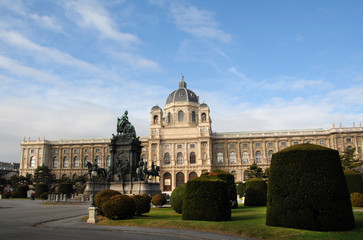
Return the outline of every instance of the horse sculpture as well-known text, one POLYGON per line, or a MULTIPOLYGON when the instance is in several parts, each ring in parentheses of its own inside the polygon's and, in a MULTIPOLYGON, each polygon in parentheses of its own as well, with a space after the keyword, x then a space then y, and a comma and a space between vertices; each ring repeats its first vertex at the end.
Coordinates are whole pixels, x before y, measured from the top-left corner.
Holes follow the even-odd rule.
POLYGON ((94 171, 96 171, 98 177, 99 176, 103 178, 107 177, 107 171, 103 168, 99 168, 96 162, 93 165, 91 162, 87 162, 86 165, 86 166, 88 169, 88 173, 90 178, 92 177, 91 173, 94 171))
POLYGON ((147 170, 145 167, 144 172, 145 173, 147 180, 148 178, 148 181, 150 176, 154 177, 155 181, 157 176, 158 178, 159 176, 159 182, 160 180, 160 176, 159 174, 160 168, 159 166, 155 166, 153 162, 152 164, 152 166, 151 170, 147 170))

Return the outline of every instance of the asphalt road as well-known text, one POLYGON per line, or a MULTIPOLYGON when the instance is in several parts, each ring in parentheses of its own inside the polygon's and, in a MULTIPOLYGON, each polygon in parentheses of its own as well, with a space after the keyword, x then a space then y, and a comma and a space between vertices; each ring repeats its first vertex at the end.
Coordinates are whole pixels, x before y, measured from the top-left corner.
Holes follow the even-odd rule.
POLYGON ((120 226, 100 226, 80 221, 81 217, 88 214, 88 205, 44 205, 40 200, 28 200, 2 199, 0 202, 0 238, 5 240, 20 239, 25 239, 29 240, 36 239, 59 240, 67 240, 71 239, 78 240, 87 240, 100 239, 105 240, 128 239, 136 240, 189 239, 233 240, 240 239, 249 239, 240 237, 196 231, 174 229, 158 228, 118 227, 120 226))

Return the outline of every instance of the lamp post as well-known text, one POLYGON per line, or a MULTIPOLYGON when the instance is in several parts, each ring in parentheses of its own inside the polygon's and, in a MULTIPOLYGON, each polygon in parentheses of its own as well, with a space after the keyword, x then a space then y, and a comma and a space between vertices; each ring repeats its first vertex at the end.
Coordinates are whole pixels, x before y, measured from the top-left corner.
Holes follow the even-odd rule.
POLYGON ((89 209, 89 217, 87 221, 87 223, 91 223, 94 224, 98 222, 97 215, 97 206, 96 208, 94 204, 94 200, 95 186, 96 178, 98 175, 97 171, 94 169, 97 168, 97 164, 93 164, 92 169, 93 167, 93 169, 90 175, 91 175, 92 181, 93 187, 92 185, 91 200, 92 200, 91 205, 88 209, 89 209))
POLYGON ((96 171, 94 170, 91 172, 92 184, 93 182, 92 186, 93 184, 92 188, 91 197, 92 202, 91 203, 91 207, 95 207, 94 202, 95 185, 97 175, 98 175, 96 171))

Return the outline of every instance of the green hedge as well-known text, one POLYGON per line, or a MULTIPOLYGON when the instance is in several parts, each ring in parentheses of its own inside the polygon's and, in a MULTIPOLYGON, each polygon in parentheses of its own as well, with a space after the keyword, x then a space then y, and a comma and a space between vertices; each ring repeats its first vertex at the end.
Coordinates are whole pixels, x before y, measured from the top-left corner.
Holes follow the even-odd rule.
POLYGON ((185 193, 186 188, 186 184, 183 184, 183 185, 176 187, 173 191, 170 198, 170 202, 172 209, 178 213, 182 213, 183 201, 185 193))
POLYGON ((122 195, 121 194, 113 196, 109 199, 109 200, 103 203, 101 207, 102 211, 106 217, 112 220, 130 219, 134 216, 136 208, 136 205, 134 200, 130 197, 126 195, 122 195))
POLYGON ((354 228, 355 224, 348 190, 344 176, 338 151, 320 146, 309 144, 302 144, 292 146, 272 155, 267 197, 266 224, 270 226, 278 226, 320 231, 335 231, 350 230, 354 228))
POLYGON ((130 197, 135 201, 135 215, 138 216, 149 212, 150 210, 150 200, 149 196, 139 195, 134 195, 130 197))
POLYGON ((352 170, 345 170, 344 173, 348 188, 349 192, 350 193, 354 193, 356 192, 363 193, 363 184, 361 175, 357 172, 352 170))
POLYGON ((234 181, 234 177, 232 174, 219 169, 216 169, 211 172, 203 173, 201 176, 201 178, 207 177, 215 177, 226 182, 227 186, 228 197, 230 201, 229 203, 231 207, 232 208, 236 208, 238 207, 237 200, 237 193, 236 186, 234 181))
POLYGON ((27 192, 29 189, 30 188, 26 185, 18 185, 16 189, 15 196, 17 198, 27 198, 27 192))
POLYGON ((102 207, 103 203, 107 201, 112 197, 117 195, 121 195, 121 193, 117 191, 113 190, 104 190, 98 193, 94 196, 94 203, 97 208, 100 215, 103 215, 102 207))
POLYGON ((58 186, 58 194, 66 194, 68 198, 69 196, 70 198, 70 196, 73 192, 73 185, 70 183, 63 182, 65 183, 60 183, 58 186))
POLYGON ((263 179, 257 178, 251 178, 253 179, 249 179, 246 183, 246 188, 244 204, 246 206, 266 206, 267 191, 267 187, 266 183, 263 179))
POLYGON ((230 202, 228 197, 227 184, 223 181, 219 179, 203 177, 200 177, 187 182, 186 187, 185 196, 183 201, 182 216, 182 220, 194 220, 217 221, 226 221, 231 219, 231 213, 230 202))
POLYGON ((47 192, 48 192, 49 188, 48 190, 48 186, 47 184, 39 183, 35 185, 35 193, 37 198, 39 198, 42 193, 47 192))

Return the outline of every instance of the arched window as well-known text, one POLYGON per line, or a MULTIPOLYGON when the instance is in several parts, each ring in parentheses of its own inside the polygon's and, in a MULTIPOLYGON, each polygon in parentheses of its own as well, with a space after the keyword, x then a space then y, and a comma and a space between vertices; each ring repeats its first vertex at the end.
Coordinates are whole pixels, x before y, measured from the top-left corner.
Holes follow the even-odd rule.
POLYGON ((193 172, 192 171, 189 175, 189 180, 190 180, 194 179, 198 177, 197 173, 193 172))
POLYGON ((218 151, 217 158, 217 163, 223 163, 223 153, 219 152, 218 151))
POLYGON ((192 122, 196 122, 196 114, 194 110, 192 113, 192 122))
POLYGON ((190 164, 195 164, 196 162, 196 154, 193 152, 191 152, 190 155, 190 164))
POLYGON ((202 122, 206 122, 206 115, 207 114, 203 113, 201 115, 202 122))
POLYGON ((169 111, 167 118, 168 124, 170 124, 172 120, 172 117, 170 112, 169 111))
POLYGON ((77 156, 75 157, 74 158, 74 166, 75 168, 79 168, 79 164, 80 166, 79 162, 79 158, 77 156))
POLYGON ((235 152, 231 152, 230 155, 230 163, 236 163, 236 156, 235 152))
POLYGON ((72 178, 73 180, 77 179, 77 174, 73 174, 72 178))
POLYGON ((176 174, 176 187, 183 185, 185 183, 184 178, 184 174, 181 172, 180 172, 176 174))
POLYGON ((177 164, 180 164, 178 165, 183 164, 183 155, 180 151, 177 155, 177 164))
POLYGON ((268 161, 270 164, 272 157, 273 152, 271 149, 268 153, 268 161))
POLYGON ((154 124, 157 124, 158 122, 158 116, 156 114, 154 117, 154 124))
POLYGON ((106 167, 110 167, 111 165, 111 159, 109 154, 106 159, 106 167))
POLYGON ((262 161, 262 156, 260 151, 257 151, 256 154, 256 163, 261 163, 262 161))
POLYGON ((89 156, 86 156, 84 160, 84 165, 85 167, 87 163, 90 162, 89 158, 90 160, 89 156))
POLYGON ((171 191, 171 182, 172 178, 170 173, 166 172, 165 174, 164 172, 163 179, 163 191, 171 191))
POLYGON ((64 173, 62 176, 62 179, 66 179, 67 177, 66 173, 65 175, 64 173))
POLYGON ((29 164, 31 168, 35 168, 35 163, 36 159, 33 155, 30 159, 30 163, 29 164))
POLYGON ((181 109, 178 113, 178 122, 183 122, 184 120, 184 113, 181 109))
POLYGON ((99 155, 97 155, 95 159, 95 163, 100 167, 101 163, 101 159, 99 155))
POLYGON ((170 154, 169 153, 165 153, 164 156, 164 164, 170 164, 170 154))
POLYGON ((69 166, 69 160, 67 156, 63 158, 63 168, 68 168, 69 166))
POLYGON ((58 168, 58 159, 59 158, 55 157, 53 159, 53 168, 58 168))
POLYGON ((246 151, 244 151, 242 157, 243 164, 244 163, 248 163, 249 161, 248 152, 246 151))

